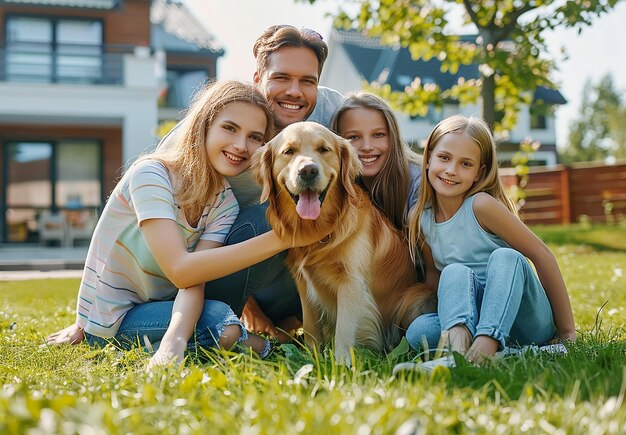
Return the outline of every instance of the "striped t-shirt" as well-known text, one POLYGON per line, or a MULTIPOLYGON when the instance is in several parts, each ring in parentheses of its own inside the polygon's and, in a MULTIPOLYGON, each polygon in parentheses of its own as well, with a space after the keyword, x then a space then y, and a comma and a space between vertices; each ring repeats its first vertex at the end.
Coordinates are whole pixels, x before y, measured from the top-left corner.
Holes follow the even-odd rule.
POLYGON ((173 194, 173 185, 169 172, 163 164, 154 160, 144 160, 135 164, 127 171, 114 190, 105 207, 94 232, 87 256, 77 304, 77 323, 90 334, 105 338, 115 336, 125 315, 134 305, 150 301, 167 300, 174 298, 178 290, 159 268, 144 239, 140 226, 143 220, 158 218, 176 221, 186 242, 188 252, 193 252, 200 239, 223 243, 239 211, 239 207, 229 185, 226 181, 211 203, 206 206, 196 228, 189 226, 173 194))

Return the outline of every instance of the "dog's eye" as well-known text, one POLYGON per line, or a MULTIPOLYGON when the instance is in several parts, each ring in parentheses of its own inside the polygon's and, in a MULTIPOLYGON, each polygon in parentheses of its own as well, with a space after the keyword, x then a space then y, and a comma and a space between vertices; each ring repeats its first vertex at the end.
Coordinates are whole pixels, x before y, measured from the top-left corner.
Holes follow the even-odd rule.
POLYGON ((329 147, 323 146, 319 148, 318 151, 323 154, 331 151, 331 149, 329 147))
POLYGON ((293 150, 292 148, 287 148, 282 151, 282 154, 288 155, 292 155, 294 151, 293 150))

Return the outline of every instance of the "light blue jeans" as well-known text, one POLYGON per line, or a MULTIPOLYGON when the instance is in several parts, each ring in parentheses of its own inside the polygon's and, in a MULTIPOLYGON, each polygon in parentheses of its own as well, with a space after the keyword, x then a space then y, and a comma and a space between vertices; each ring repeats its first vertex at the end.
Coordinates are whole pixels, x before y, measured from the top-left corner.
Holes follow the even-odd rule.
POLYGON ((489 258, 486 273, 486 282, 484 287, 469 267, 459 264, 451 264, 444 268, 441 274, 438 290, 438 312, 422 315, 415 319, 409 327, 406 334, 409 344, 415 349, 423 348, 426 343, 429 349, 436 349, 442 330, 447 330, 457 325, 465 325, 473 337, 484 335, 498 340, 500 348, 510 345, 544 344, 554 337, 556 331, 551 306, 540 282, 526 258, 518 252, 509 248, 501 248, 494 251, 489 258))
MULTIPOLYGON (((264 313, 275 323, 282 319, 294 315, 301 317, 301 304, 295 283, 285 263, 286 250, 268 259, 243 270, 222 278, 206 283, 205 288, 205 298, 222 301, 228 304, 236 314, 240 316, 249 295, 253 295, 264 313)), ((252 238, 271 230, 266 218, 267 203, 260 205, 252 205, 241 210, 225 241, 224 245, 232 245, 252 238)))
MULTIPOLYGON (((136 305, 128 311, 123 320, 117 333, 113 339, 106 339, 85 333, 86 338, 89 344, 102 346, 111 342, 124 349, 128 349, 139 346, 146 347, 146 338, 156 351, 170 323, 174 301, 154 301, 136 305)), ((203 310, 200 318, 196 325, 195 333, 188 342, 187 352, 193 353, 199 348, 214 348, 219 347, 218 340, 223 333, 225 327, 229 325, 238 325, 242 331, 240 341, 246 340, 248 336, 246 331, 241 322, 229 306, 222 302, 211 300, 205 300, 203 310)))

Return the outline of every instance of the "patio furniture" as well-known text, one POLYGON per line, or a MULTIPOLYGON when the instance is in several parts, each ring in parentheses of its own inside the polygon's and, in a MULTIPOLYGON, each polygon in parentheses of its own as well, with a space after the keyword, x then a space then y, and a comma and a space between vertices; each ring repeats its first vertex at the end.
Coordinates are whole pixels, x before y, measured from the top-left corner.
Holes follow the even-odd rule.
POLYGON ((40 244, 47 245, 49 241, 58 241, 60 247, 66 246, 67 223, 64 215, 59 213, 42 212, 38 220, 39 240, 40 244))

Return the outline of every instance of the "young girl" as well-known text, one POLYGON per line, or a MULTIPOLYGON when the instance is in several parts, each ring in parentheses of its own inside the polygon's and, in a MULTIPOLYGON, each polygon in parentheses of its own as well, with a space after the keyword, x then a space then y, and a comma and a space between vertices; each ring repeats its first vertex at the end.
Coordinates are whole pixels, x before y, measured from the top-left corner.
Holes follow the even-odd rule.
POLYGON ((518 219, 514 205, 506 196, 499 177, 494 140, 487 125, 480 119, 454 116, 441 121, 428 137, 423 163, 427 176, 421 188, 419 200, 409 219, 409 237, 412 248, 421 247, 425 256, 427 283, 438 289, 438 313, 419 316, 407 330, 407 339, 415 349, 426 340, 430 348, 436 347, 441 330, 447 333, 449 349, 466 355, 467 360, 479 363, 509 343, 521 345, 546 343, 555 336, 555 328, 561 340, 576 340, 574 321, 567 291, 556 260, 544 243, 518 219), (537 270, 536 276, 527 258, 531 260, 537 270))
POLYGON ((136 343, 160 344, 149 364, 159 364, 175 360, 181 361, 186 349, 193 351, 197 347, 221 346, 228 349, 238 342, 251 347, 263 357, 268 353, 269 343, 257 336, 249 335, 228 305, 214 300, 204 300, 204 283, 237 271, 270 257, 289 247, 289 242, 283 242, 272 231, 237 245, 221 247, 239 208, 228 184, 223 177, 236 175, 248 168, 251 156, 271 135, 271 115, 268 103, 253 86, 228 80, 209 87, 198 94, 181 125, 175 143, 144 156, 130 167, 109 198, 92 238, 79 291, 75 324, 49 336, 47 342, 51 344, 69 343, 76 344, 86 338, 90 344, 101 344, 113 339, 126 349, 136 343))
POLYGON ((409 211, 416 203, 422 172, 419 156, 401 139, 397 120, 392 110, 380 97, 364 92, 359 92, 346 97, 335 113, 331 122, 331 129, 350 141, 356 149, 363 168, 363 174, 358 181, 370 194, 373 201, 399 230, 405 230, 409 211))

